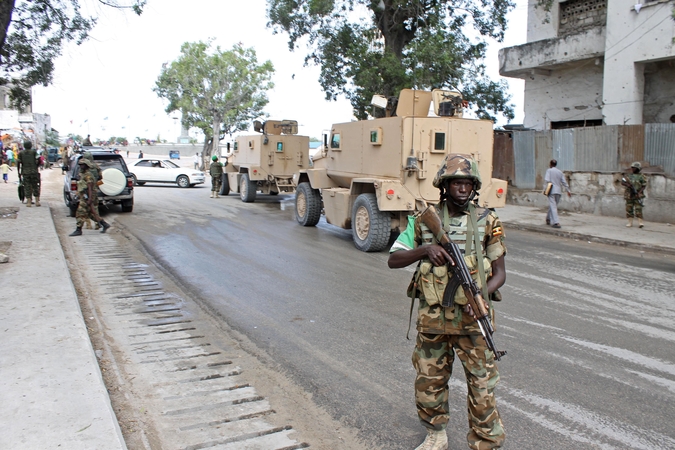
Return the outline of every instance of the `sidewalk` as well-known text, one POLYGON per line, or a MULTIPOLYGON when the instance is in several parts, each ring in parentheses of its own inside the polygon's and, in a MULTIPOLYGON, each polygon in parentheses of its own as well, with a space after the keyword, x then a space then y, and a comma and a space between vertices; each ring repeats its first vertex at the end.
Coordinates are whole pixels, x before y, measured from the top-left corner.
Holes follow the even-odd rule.
MULTIPOLYGON (((110 402, 86 328, 48 205, 28 208, 18 201, 16 183, 0 184, 0 250, 8 254, 10 262, 0 265, 0 291, 0 331, 2 335, 2 350, 0 354, 0 415, 4 429, 0 435, 0 448, 42 449, 49 448, 108 450, 126 448, 110 402)), ((675 227, 667 224, 645 222, 645 228, 625 228, 625 219, 619 218, 561 212, 562 229, 554 229, 544 224, 545 210, 509 205, 497 211, 507 228, 527 230, 651 251, 660 251, 675 255, 675 227)), ((67 214, 66 208, 58 202, 52 204, 55 214, 67 214)), ((9 178, 16 181, 16 171, 9 178)))
POLYGON ((565 237, 632 248, 647 251, 656 251, 675 255, 675 226, 671 224, 646 222, 644 228, 638 228, 636 219, 633 228, 626 227, 627 220, 623 218, 575 213, 559 210, 561 229, 555 229, 545 224, 547 210, 513 205, 506 205, 506 207, 498 209, 497 213, 504 224, 508 234, 508 228, 551 234, 565 237))
MULTIPOLYGON (((47 203, 29 208, 19 202, 16 182, 0 183, 0 250, 9 255, 9 262, 0 265, 0 328, 2 348, 0 352, 0 414, 1 420, 0 449, 127 449, 109 399, 79 306, 77 297, 47 203), (13 215, 9 207, 19 212, 13 215)), ((62 205, 54 205, 60 214, 66 211, 62 205)), ((17 180, 15 171, 10 173, 10 180, 17 180)))

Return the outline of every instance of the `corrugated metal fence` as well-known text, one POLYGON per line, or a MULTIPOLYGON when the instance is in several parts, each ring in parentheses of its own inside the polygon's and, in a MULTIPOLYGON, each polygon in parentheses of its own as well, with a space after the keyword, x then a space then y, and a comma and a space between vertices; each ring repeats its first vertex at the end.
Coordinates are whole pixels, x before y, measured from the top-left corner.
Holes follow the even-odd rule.
MULTIPOLYGON (((524 189, 543 188, 543 177, 551 159, 558 159, 558 168, 564 171, 587 172, 622 172, 634 161, 640 161, 650 166, 660 166, 667 177, 675 177, 675 124, 648 124, 642 125, 607 126, 541 131, 512 131, 514 166, 513 186, 524 189)), ((509 154, 508 145, 501 139, 498 151, 503 155, 509 154)))

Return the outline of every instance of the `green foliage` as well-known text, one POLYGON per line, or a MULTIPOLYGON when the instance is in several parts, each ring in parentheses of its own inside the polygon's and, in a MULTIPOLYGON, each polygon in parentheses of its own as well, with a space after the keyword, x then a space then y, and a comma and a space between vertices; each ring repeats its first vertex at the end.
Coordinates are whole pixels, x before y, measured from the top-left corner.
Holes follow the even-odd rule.
POLYGON ((153 89, 159 97, 167 99, 169 103, 165 110, 168 113, 180 111, 182 115, 181 123, 187 129, 194 127, 200 128, 205 134, 205 157, 210 156, 224 136, 240 130, 246 130, 252 120, 263 115, 263 108, 268 102, 266 91, 274 86, 270 79, 274 69, 270 60, 258 65, 255 49, 245 48, 240 44, 234 45, 231 50, 223 51, 218 47, 211 51, 211 42, 201 42, 184 43, 181 48, 181 56, 162 71, 153 89))
POLYGON ((320 66, 319 80, 328 100, 335 100, 340 94, 349 99, 358 118, 364 119, 369 115, 372 95, 397 96, 402 88, 428 89, 454 87, 459 89, 481 117, 494 119, 497 113, 511 119, 514 115, 505 84, 491 81, 485 73, 484 60, 489 37, 502 42, 506 25, 506 14, 515 6, 511 0, 267 0, 269 24, 276 33, 283 32, 289 35, 289 48, 293 49, 302 42, 306 42, 311 50, 304 61, 320 66))
POLYGON ((67 135, 68 139, 72 140, 77 143, 82 142, 83 138, 81 135, 77 134, 70 133, 67 135))
MULTIPOLYGON (((68 42, 74 42, 79 45, 86 39, 96 22, 96 18, 82 16, 78 0, 5 0, 0 3, 0 85, 9 85, 10 104, 21 111, 26 110, 31 101, 30 91, 32 86, 40 85, 47 86, 53 82, 54 61, 61 53, 63 45, 68 42)), ((129 0, 129 5, 122 4, 114 0, 99 0, 102 4, 116 8, 132 8, 136 14, 140 15, 147 0, 129 0)))
POLYGON ((58 147, 61 145, 59 137, 58 131, 51 129, 45 133, 45 143, 49 146, 54 147, 58 147))

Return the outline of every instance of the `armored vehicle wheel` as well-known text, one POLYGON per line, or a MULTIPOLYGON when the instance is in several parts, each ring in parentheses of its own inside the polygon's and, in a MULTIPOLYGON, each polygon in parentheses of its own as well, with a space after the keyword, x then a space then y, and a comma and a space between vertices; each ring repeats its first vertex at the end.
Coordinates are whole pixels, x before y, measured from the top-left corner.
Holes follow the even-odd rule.
POLYGON ((375 252, 383 250, 388 243, 391 233, 391 217, 386 213, 381 212, 377 206, 377 199, 375 193, 366 193, 358 196, 354 204, 352 211, 352 224, 353 238, 355 245, 359 250, 367 252, 375 252))
POLYGON ((257 183, 249 179, 248 173, 244 173, 241 177, 240 186, 240 196, 242 201, 247 203, 255 201, 257 188, 257 183))
POLYGON ((222 174, 221 184, 221 188, 218 194, 224 196, 229 195, 230 191, 229 180, 227 173, 222 174))
POLYGON ((296 192, 295 211, 296 220, 303 226, 314 226, 319 222, 321 213, 321 197, 318 189, 312 189, 308 182, 303 182, 298 185, 296 192))

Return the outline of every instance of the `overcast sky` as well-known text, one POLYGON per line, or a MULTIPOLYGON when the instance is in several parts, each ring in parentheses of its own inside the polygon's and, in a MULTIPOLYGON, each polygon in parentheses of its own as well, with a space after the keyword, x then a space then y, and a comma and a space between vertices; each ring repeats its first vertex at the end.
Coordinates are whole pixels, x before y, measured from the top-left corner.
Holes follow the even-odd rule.
MULTIPOLYGON (((180 131, 179 120, 165 113, 166 102, 151 91, 164 63, 169 63, 179 57, 181 43, 212 39, 225 51, 239 42, 256 50, 259 62, 270 59, 276 68, 273 78, 276 87, 269 94, 269 105, 265 108, 271 119, 289 119, 298 121, 300 134, 317 137, 333 123, 349 121, 352 117, 350 104, 342 98, 335 102, 327 102, 318 82, 319 70, 315 67, 303 67, 305 48, 288 51, 287 35, 274 35, 266 26, 266 0, 191 0, 149 0, 143 14, 139 17, 129 12, 124 13, 104 7, 94 0, 82 0, 84 12, 100 17, 90 39, 80 46, 68 45, 56 63, 54 83, 48 87, 34 87, 33 112, 50 114, 54 128, 62 135, 72 133, 106 139, 112 136, 137 137, 175 141, 180 131)), ((487 62, 492 78, 498 79, 497 51, 500 47, 525 43, 527 0, 516 0, 517 7, 510 15, 505 43, 491 45, 487 62)), ((522 123, 523 81, 508 79, 516 110, 515 123, 522 123)))

